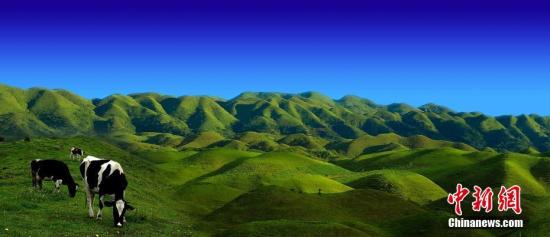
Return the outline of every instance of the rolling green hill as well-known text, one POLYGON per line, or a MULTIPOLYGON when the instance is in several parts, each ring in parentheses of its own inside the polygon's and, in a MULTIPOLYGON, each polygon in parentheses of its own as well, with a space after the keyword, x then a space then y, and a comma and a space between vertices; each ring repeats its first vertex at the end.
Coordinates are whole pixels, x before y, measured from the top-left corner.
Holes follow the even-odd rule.
POLYGON ((490 234, 480 230, 464 231, 451 229, 441 226, 433 225, 434 222, 445 221, 448 217, 443 213, 430 211, 396 196, 388 193, 370 189, 362 189, 341 193, 320 195, 316 194, 304 194, 274 187, 266 187, 243 195, 230 202, 207 216, 205 225, 210 228, 219 228, 218 236, 410 236, 428 232, 430 236, 486 236, 490 234), (398 226, 417 226, 417 228, 404 229, 398 226))
POLYGON ((427 149, 383 152, 365 155, 352 159, 338 161, 337 164, 352 170, 378 172, 385 169, 411 171, 423 175, 446 190, 452 190, 457 182, 469 186, 477 185, 482 186, 498 187, 503 184, 507 185, 522 184, 523 193, 538 196, 545 196, 548 191, 547 174, 540 170, 550 171, 545 168, 549 158, 515 153, 505 153, 501 154, 492 152, 466 151, 449 148, 439 148, 437 149, 427 149))
MULTIPOLYGON (((338 100, 334 100, 318 93, 310 92, 298 94, 247 92, 229 100, 206 96, 189 96, 175 97, 149 93, 126 95, 113 95, 100 99, 88 100, 64 90, 51 90, 36 88, 26 90, 0 85, 0 136, 9 139, 20 139, 24 137, 59 137, 80 135, 117 137, 138 136, 141 142, 182 148, 181 140, 190 136, 200 137, 203 132, 217 132, 227 141, 219 144, 245 149, 270 150, 284 149, 289 146, 299 146, 307 149, 339 151, 341 155, 357 156, 367 152, 411 148, 453 147, 468 150, 490 147, 496 150, 532 153, 550 151, 550 118, 536 115, 504 116, 493 117, 478 113, 455 112, 445 107, 429 104, 417 108, 404 104, 378 105, 366 99, 353 96, 346 96, 338 100), (272 138, 244 142, 246 146, 232 140, 239 140, 248 133, 270 134, 272 138), (160 135, 151 137, 149 133, 174 135, 160 135), (379 142, 373 142, 371 138, 379 138, 379 142)), ((202 148, 204 144, 192 144, 187 148, 202 148)))
MULTIPOLYGON (((264 236, 497 236, 521 233, 531 236, 544 236, 549 227, 546 223, 548 216, 548 170, 550 163, 549 157, 512 153, 498 153, 490 151, 466 151, 450 147, 423 149, 408 148, 365 154, 331 163, 288 151, 259 152, 222 148, 207 148, 180 151, 174 148, 152 145, 145 146, 138 142, 131 146, 113 145, 106 140, 86 137, 52 139, 40 138, 22 141, 0 143, 0 231, 10 236, 86 236, 264 236), (128 214, 128 225, 121 229, 113 228, 108 208, 103 220, 89 220, 83 202, 84 193, 80 190, 74 199, 67 197, 65 188, 60 194, 52 193, 53 183, 46 183, 43 192, 31 189, 28 168, 30 160, 38 158, 55 158, 66 162, 77 182, 82 184, 78 171, 78 162, 69 160, 67 150, 76 144, 89 154, 117 160, 122 164, 128 177, 129 186, 126 192, 127 198, 138 209, 128 214), (455 182, 471 185, 492 186, 519 184, 524 190, 522 197, 525 213, 519 217, 529 221, 524 229, 496 230, 482 230, 450 229, 445 226, 452 209, 444 200, 447 194, 454 191, 455 182)), ((246 142, 259 134, 250 134, 241 139, 246 142)), ((153 137, 158 134, 141 134, 153 137)))
POLYGON ((367 189, 367 188, 379 190, 398 195, 403 198, 422 205, 440 199, 444 198, 448 195, 443 189, 429 179, 419 174, 410 171, 394 170, 377 170, 367 172, 351 175, 353 176, 339 180, 353 188, 360 189, 367 189))
POLYGON ((286 152, 272 152, 263 154, 226 149, 214 149, 196 154, 176 163, 172 162, 162 164, 161 167, 174 172, 174 181, 178 184, 177 195, 195 207, 199 206, 203 212, 208 212, 249 191, 262 187, 272 185, 294 190, 297 192, 314 193, 320 192, 327 193, 342 192, 351 190, 351 188, 332 179, 331 176, 350 173, 349 171, 332 164, 312 159, 304 156, 286 152), (224 195, 217 195, 212 200, 211 191, 220 191, 224 195))

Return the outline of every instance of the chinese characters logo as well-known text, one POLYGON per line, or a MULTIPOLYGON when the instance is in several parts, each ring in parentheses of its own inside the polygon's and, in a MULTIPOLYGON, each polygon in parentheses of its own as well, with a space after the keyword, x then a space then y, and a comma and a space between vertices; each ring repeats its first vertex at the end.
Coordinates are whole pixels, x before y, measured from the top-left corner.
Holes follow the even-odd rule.
MULTIPOLYGON (((517 185, 513 185, 509 189, 502 185, 498 194, 498 210, 502 212, 512 210, 517 214, 522 214, 521 201, 521 187, 517 185)), ((493 192, 491 188, 487 187, 484 189, 474 184, 474 191, 472 195, 475 199, 472 205, 472 210, 479 213, 483 208, 487 214, 493 209, 493 192)), ((459 183, 456 187, 456 192, 448 195, 447 202, 452 205, 454 204, 454 210, 457 215, 462 216, 462 208, 461 203, 470 193, 469 189, 464 187, 459 183)))

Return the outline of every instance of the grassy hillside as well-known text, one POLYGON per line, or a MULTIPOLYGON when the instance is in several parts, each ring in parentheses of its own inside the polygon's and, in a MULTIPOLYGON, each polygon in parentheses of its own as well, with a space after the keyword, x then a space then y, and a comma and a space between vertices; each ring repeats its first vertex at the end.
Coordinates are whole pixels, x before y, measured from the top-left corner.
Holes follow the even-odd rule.
MULTIPOLYGON (((417 108, 404 104, 378 105, 368 100, 353 96, 346 96, 338 100, 334 100, 318 93, 312 92, 297 94, 273 93, 244 93, 230 100, 223 100, 208 96, 189 96, 175 97, 150 93, 123 95, 118 94, 90 101, 64 90, 51 90, 36 88, 26 90, 0 85, 0 136, 10 139, 19 139, 27 136, 36 137, 58 137, 80 135, 96 135, 111 136, 123 134, 138 135, 145 133, 169 134, 180 137, 199 136, 204 132, 215 132, 230 140, 237 140, 244 134, 251 132, 274 135, 277 144, 304 147, 308 149, 324 150, 328 143, 345 143, 346 147, 335 147, 342 155, 357 156, 367 152, 395 149, 396 144, 411 148, 453 147, 468 150, 490 147, 496 150, 532 153, 550 151, 550 118, 534 115, 508 116, 491 117, 480 113, 460 113, 441 106, 430 104, 417 108), (372 142, 373 138, 381 141, 372 142)), ((143 142, 178 147, 173 138, 156 137, 143 142)), ((265 151, 279 149, 273 142, 256 140, 251 146, 265 151)), ((232 146, 245 148, 239 143, 232 142, 232 146)))
POLYGON ((355 174, 350 177, 341 178, 341 181, 351 187, 358 189, 367 189, 367 188, 379 190, 398 195, 402 198, 416 203, 422 205, 447 197, 447 192, 429 179, 419 174, 410 171, 394 170, 376 170, 367 172, 355 174))
POLYGON ((198 213, 207 213, 221 206, 242 194, 252 190, 266 186, 273 185, 290 189, 301 192, 317 193, 320 188, 322 193, 343 192, 352 189, 347 186, 331 179, 326 176, 350 172, 344 169, 334 165, 291 153, 269 153, 263 154, 225 149, 218 149, 201 152, 176 163, 172 162, 161 164, 160 167, 174 172, 174 181, 178 184, 176 196, 181 197, 184 201, 195 208, 198 213), (211 193, 216 191, 221 193, 213 197, 211 193))
POLYGON ((385 169, 392 169, 412 171, 425 176, 446 190, 452 190, 458 181, 469 186, 475 185, 496 187, 502 185, 522 184, 523 193, 540 196, 546 195, 548 184, 545 180, 546 175, 541 172, 541 168, 549 158, 513 153, 506 153, 502 154, 490 152, 471 152, 448 148, 442 149, 428 149, 386 152, 371 154, 352 159, 339 161, 338 164, 353 170, 361 171, 385 169))
POLYGON ((395 150, 362 155, 356 158, 330 163, 288 151, 264 152, 217 148, 180 151, 176 149, 159 146, 144 146, 138 141, 116 146, 101 140, 85 137, 60 139, 32 139, 28 142, 22 141, 0 143, 0 227, 6 236, 140 236, 404 236, 419 235, 442 236, 495 236, 515 234, 520 229, 502 230, 455 230, 444 227, 452 208, 443 201, 447 193, 452 192, 457 181, 470 186, 474 184, 482 185, 519 184, 525 189, 523 197, 525 213, 520 217, 529 221, 521 233, 544 237, 548 215, 548 158, 514 153, 501 154, 494 152, 467 151, 450 148, 395 150), (71 171, 78 183, 82 184, 78 171, 78 162, 69 160, 68 149, 76 145, 82 147, 88 154, 115 159, 122 164, 128 176, 127 198, 137 209, 128 214, 128 225, 121 229, 112 228, 110 209, 106 209, 104 220, 92 220, 87 217, 83 191, 78 191, 76 198, 68 198, 65 187, 60 194, 52 193, 53 183, 46 183, 43 192, 30 188, 29 161, 36 158, 56 158, 68 163, 71 171))
POLYGON ((180 145, 181 148, 203 148, 220 141, 224 140, 223 136, 215 132, 211 131, 207 132, 202 132, 183 141, 180 145))
POLYGON ((446 236, 450 235, 471 236, 488 236, 486 232, 479 230, 467 231, 454 230, 438 226, 429 226, 431 223, 441 221, 445 222, 448 217, 443 213, 428 211, 413 203, 403 200, 397 196, 376 190, 365 189, 333 194, 305 194, 272 187, 267 187, 243 195, 207 216, 205 225, 210 228, 219 228, 217 236, 234 236, 238 233, 244 236, 362 236, 395 236, 418 235, 418 231, 431 231, 432 236, 446 236), (400 229, 395 227, 404 225, 417 226, 421 228, 400 229), (421 216, 428 216, 431 218, 418 218, 421 216))
POLYGON ((86 138, 75 138, 59 140, 41 139, 28 142, 4 143, 0 144, 0 212, 0 223, 4 236, 113 236, 117 235, 136 236, 170 235, 174 233, 181 236, 192 232, 191 226, 191 220, 185 213, 178 210, 178 201, 168 198, 169 188, 160 184, 167 178, 148 162, 130 154, 110 144, 97 140, 86 138), (76 182, 82 187, 83 183, 78 170, 79 162, 70 160, 68 156, 68 149, 76 144, 80 145, 88 153, 102 157, 115 159, 121 163, 127 173, 129 185, 126 194, 128 199, 137 209, 133 212, 128 213, 128 228, 116 229, 112 227, 111 209, 105 209, 104 220, 88 219, 84 199, 84 193, 80 190, 75 198, 69 198, 65 185, 59 193, 52 193, 54 186, 52 182, 45 182, 43 191, 34 190, 31 186, 29 161, 38 158, 42 159, 53 158, 60 159, 67 163, 76 182))
POLYGON ((436 148, 451 147, 468 151, 473 151, 477 149, 462 143, 456 143, 438 140, 433 140, 427 137, 421 135, 417 135, 408 137, 402 137, 394 133, 385 133, 374 136, 365 135, 351 141, 335 143, 332 148, 345 154, 349 157, 356 157, 363 154, 370 153, 376 153, 382 151, 425 148, 436 148))
POLYGON ((301 192, 312 193, 317 193, 320 188, 322 192, 329 193, 346 191, 352 189, 329 178, 331 176, 350 172, 334 165, 291 153, 281 152, 273 152, 227 164, 216 172, 202 177, 196 181, 201 182, 219 184, 247 191, 255 189, 263 186, 274 185, 291 189, 301 192))

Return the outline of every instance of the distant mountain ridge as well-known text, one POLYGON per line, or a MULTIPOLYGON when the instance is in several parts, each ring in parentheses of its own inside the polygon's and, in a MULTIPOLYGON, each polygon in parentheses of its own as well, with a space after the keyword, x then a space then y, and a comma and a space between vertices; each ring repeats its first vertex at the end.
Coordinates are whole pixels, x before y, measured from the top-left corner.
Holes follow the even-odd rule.
MULTIPOLYGON (((404 104, 379 105, 367 99, 354 96, 346 96, 338 100, 313 92, 294 94, 281 93, 247 92, 229 100, 206 96, 188 96, 174 97, 151 93, 124 95, 115 94, 102 99, 88 100, 65 90, 52 90, 36 88, 25 90, 0 84, 0 136, 10 139, 28 136, 51 137, 85 135, 132 136, 153 133, 155 141, 170 139, 172 135, 185 138, 197 136, 204 132, 215 132, 223 137, 234 138, 249 132, 279 136, 302 134, 301 139, 312 137, 326 141, 320 146, 333 146, 366 137, 377 137, 382 134, 394 134, 404 138, 419 135, 432 139, 466 144, 477 149, 488 147, 498 150, 550 152, 550 118, 536 115, 504 116, 494 117, 475 112, 455 112, 443 106, 428 104, 417 108, 404 104)), ((400 148, 399 138, 394 138, 388 147, 400 148)), ((280 141, 286 143, 296 143, 295 138, 280 141)), ((388 149, 385 144, 377 144, 378 149, 388 149)))

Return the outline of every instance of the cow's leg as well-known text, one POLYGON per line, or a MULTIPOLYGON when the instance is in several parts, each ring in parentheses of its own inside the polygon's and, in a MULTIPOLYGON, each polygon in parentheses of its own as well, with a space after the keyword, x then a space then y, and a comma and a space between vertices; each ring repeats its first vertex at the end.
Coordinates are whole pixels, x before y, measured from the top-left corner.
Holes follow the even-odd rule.
POLYGON ((101 219, 102 217, 102 210, 104 206, 104 195, 99 195, 99 209, 96 217, 97 219, 101 219))
POLYGON ((37 186, 37 182, 36 175, 34 174, 32 174, 32 186, 33 188, 37 186))
POLYGON ((62 181, 63 180, 59 179, 55 181, 55 190, 58 194, 60 191, 60 187, 62 183, 62 181))
POLYGON ((86 190, 87 199, 88 209, 88 216, 91 218, 95 217, 94 216, 93 205, 94 193, 89 190, 86 190))
POLYGON ((42 179, 39 177, 37 177, 37 182, 39 189, 42 189, 42 179))

